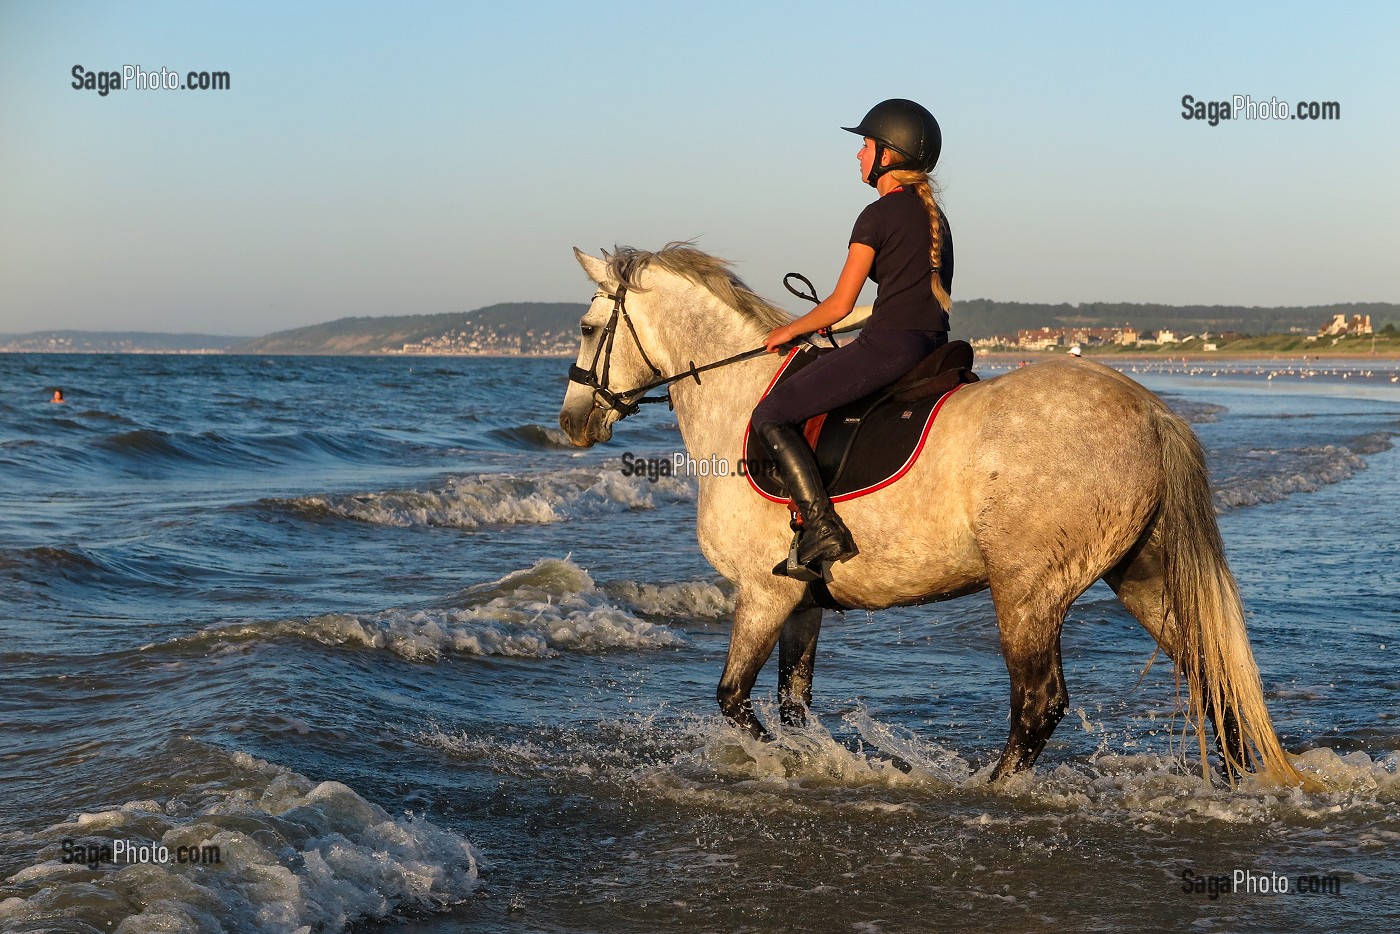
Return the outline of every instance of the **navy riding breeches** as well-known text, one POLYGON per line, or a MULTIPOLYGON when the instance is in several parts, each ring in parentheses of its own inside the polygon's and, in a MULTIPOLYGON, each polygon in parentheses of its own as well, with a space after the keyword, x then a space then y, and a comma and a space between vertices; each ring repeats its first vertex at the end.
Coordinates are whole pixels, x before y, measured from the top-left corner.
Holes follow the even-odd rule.
POLYGON ((814 416, 831 410, 893 384, 936 349, 947 342, 947 332, 915 330, 871 330, 862 332, 854 342, 822 356, 773 389, 755 408, 751 421, 755 429, 766 423, 800 424, 814 416))

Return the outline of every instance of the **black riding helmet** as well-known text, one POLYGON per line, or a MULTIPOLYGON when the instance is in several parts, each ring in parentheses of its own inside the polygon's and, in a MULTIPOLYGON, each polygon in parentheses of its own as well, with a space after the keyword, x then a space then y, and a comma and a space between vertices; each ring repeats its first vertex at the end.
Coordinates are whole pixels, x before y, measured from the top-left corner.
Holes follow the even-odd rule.
POLYGON ((899 168, 916 169, 927 173, 935 167, 941 152, 941 131, 938 123, 929 111, 914 101, 903 99, 891 99, 879 103, 869 111, 857 126, 841 128, 876 142, 874 163, 866 182, 874 188, 879 177, 889 171, 899 168), (887 166, 881 164, 885 148, 893 150, 905 158, 903 162, 887 166))

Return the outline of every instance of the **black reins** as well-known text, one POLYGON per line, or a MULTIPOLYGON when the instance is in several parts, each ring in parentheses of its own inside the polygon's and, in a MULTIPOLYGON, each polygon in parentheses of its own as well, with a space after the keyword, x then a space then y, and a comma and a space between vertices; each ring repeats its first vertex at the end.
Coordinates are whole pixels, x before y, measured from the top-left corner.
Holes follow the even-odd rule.
MULTIPOLYGON (((667 377, 651 361, 640 341, 635 328, 625 308, 626 284, 620 284, 614 293, 602 292, 603 296, 613 300, 613 308, 588 370, 584 370, 576 364, 569 366, 568 380, 593 388, 594 407, 616 410, 619 414, 619 420, 637 412, 641 404, 670 402, 670 395, 648 398, 645 393, 692 377, 699 386, 701 373, 757 357, 767 353, 766 345, 699 366, 690 360, 686 371, 667 377), (619 322, 625 323, 635 345, 643 360, 657 379, 623 392, 614 392, 609 386, 611 357, 619 322), (600 359, 602 363, 601 375, 599 371, 600 359)), ((788 273, 783 283, 793 294, 813 302, 819 302, 813 284, 799 273, 788 273), (806 285, 811 294, 801 293, 787 282, 792 277, 806 285)), ((828 328, 821 332, 837 347, 828 328)))
MULTIPOLYGON (((783 283, 785 287, 789 292, 798 297, 816 304, 820 304, 814 285, 806 276, 799 273, 789 273, 784 276, 783 283), (801 292, 788 281, 794 279, 806 286, 807 292, 801 292)), ((833 326, 827 326, 815 332, 828 340, 832 349, 838 349, 840 345, 836 342, 834 337, 833 326)), ((816 348, 816 342, 810 339, 804 338, 808 344, 816 348)))

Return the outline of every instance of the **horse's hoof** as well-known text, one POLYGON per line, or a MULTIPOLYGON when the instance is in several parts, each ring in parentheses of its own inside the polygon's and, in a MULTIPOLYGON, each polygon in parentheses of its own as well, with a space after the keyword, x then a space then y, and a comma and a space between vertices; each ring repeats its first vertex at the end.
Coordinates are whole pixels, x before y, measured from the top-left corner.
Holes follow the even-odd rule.
POLYGON ((732 727, 745 733, 754 739, 767 742, 771 741, 772 737, 756 717, 750 713, 746 716, 733 716, 726 714, 725 718, 732 727))
POLYGON ((806 728, 808 721, 808 711, 806 705, 798 703, 783 704, 780 709, 781 722, 784 726, 796 728, 806 728))

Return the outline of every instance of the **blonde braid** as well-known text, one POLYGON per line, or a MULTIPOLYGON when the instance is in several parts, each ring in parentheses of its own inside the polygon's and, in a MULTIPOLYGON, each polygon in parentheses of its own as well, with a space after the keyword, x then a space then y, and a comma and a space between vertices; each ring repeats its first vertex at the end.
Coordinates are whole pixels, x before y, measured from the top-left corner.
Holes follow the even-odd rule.
POLYGON ((935 299, 944 312, 951 312, 951 298, 943 285, 941 274, 941 252, 942 214, 936 200, 934 183, 928 174, 920 171, 897 169, 888 173, 897 183, 912 190, 920 199, 929 215, 931 238, 930 262, 933 268, 931 279, 931 290, 935 299))

